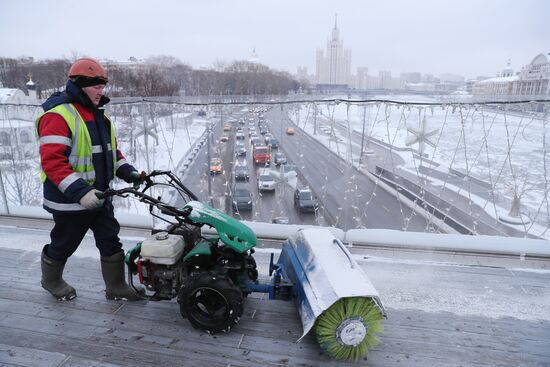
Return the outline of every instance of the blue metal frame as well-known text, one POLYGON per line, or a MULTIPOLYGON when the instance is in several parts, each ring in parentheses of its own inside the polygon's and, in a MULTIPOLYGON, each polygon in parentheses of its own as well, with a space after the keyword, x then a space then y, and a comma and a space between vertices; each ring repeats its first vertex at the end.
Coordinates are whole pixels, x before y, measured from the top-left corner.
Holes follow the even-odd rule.
POLYGON ((283 254, 285 254, 290 246, 286 244, 283 244, 283 250, 276 265, 273 262, 273 254, 271 254, 269 269, 269 275, 272 276, 272 282, 267 284, 256 282, 248 282, 246 291, 264 293, 268 293, 270 300, 289 300, 294 298, 294 284, 290 279, 286 270, 284 269, 288 269, 287 263, 281 260, 287 257, 283 254), (285 251, 285 246, 288 249, 285 251), (287 292, 286 289, 290 289, 287 292))

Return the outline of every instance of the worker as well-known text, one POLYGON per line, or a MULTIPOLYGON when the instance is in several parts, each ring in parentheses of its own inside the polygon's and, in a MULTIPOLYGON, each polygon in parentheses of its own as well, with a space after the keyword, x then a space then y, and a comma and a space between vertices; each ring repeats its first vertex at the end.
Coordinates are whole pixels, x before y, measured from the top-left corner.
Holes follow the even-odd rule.
POLYGON ((118 234, 121 227, 115 217, 111 198, 101 199, 97 194, 107 189, 115 176, 135 185, 143 184, 143 178, 133 166, 127 162, 118 148, 113 122, 105 115, 103 107, 110 99, 103 94, 108 80, 106 69, 96 60, 91 58, 82 58, 75 61, 69 69, 65 91, 54 93, 42 106, 45 112, 37 118, 36 123, 40 146, 41 179, 43 184, 43 207, 53 215, 54 226, 50 234, 50 243, 44 246, 41 254, 42 287, 59 300, 70 300, 76 298, 76 290, 63 279, 63 271, 68 258, 76 251, 87 231, 92 230, 101 260, 101 269, 106 288, 105 295, 107 299, 139 300, 142 296, 125 282, 124 254, 118 234))

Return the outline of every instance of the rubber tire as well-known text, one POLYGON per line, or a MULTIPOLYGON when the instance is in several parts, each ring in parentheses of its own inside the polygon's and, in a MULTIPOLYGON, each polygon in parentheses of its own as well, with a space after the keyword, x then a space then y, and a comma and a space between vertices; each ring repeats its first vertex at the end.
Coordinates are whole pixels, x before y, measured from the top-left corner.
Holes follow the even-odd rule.
POLYGON ((243 311, 243 295, 241 291, 228 277, 208 272, 192 274, 190 278, 181 288, 178 297, 178 301, 180 305, 180 311, 183 317, 187 318, 193 327, 204 331, 210 334, 222 332, 229 332, 239 321, 243 311))

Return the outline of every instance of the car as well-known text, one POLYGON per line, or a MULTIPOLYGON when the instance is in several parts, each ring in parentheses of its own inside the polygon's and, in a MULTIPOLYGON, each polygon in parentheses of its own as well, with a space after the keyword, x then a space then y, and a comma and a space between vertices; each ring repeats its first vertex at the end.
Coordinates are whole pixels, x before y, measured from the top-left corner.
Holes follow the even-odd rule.
POLYGON ((274 154, 274 161, 275 165, 279 166, 279 165, 288 163, 287 162, 287 159, 284 153, 282 152, 278 152, 274 154))
POLYGON ((287 127, 286 132, 287 135, 294 135, 295 131, 294 128, 290 127, 287 127))
POLYGON ((279 143, 277 139, 273 137, 269 139, 268 146, 269 146, 273 149, 277 149, 279 147, 279 143))
POLYGON ((270 133, 266 133, 264 136, 264 140, 266 145, 268 145, 270 141, 271 138, 273 138, 273 135, 270 133))
POLYGON ((297 169, 296 165, 292 164, 282 164, 280 167, 281 172, 285 174, 288 173, 293 172, 297 173, 297 169))
POLYGON ((240 142, 236 144, 235 149, 235 155, 238 156, 246 156, 246 148, 244 144, 245 143, 240 142))
POLYGON ((294 196, 294 205, 298 210, 298 211, 303 213, 308 212, 314 212, 317 210, 318 206, 317 200, 311 189, 307 188, 296 189, 294 196))
POLYGON ((248 180, 250 176, 250 172, 248 166, 244 165, 236 165, 234 171, 234 176, 235 180, 248 180))
POLYGON ((226 132, 231 131, 232 127, 231 124, 227 123, 225 123, 223 127, 223 131, 226 132))
POLYGON ((273 177, 268 172, 261 170, 257 178, 258 190, 261 191, 274 191, 275 189, 275 181, 273 177))
POLYGON ((244 140, 245 138, 245 136, 243 132, 241 131, 239 132, 237 132, 236 135, 236 139, 239 140, 244 140))
POLYGON ((226 135, 222 135, 220 139, 221 142, 227 142, 229 139, 230 138, 226 135))
POLYGON ((249 185, 245 183, 236 183, 233 188, 232 193, 232 207, 234 211, 252 211, 252 194, 249 188, 249 185))
POLYGON ((260 125, 259 127, 259 131, 261 135, 263 135, 267 133, 268 133, 268 131, 267 127, 263 126, 265 125, 260 125))
POLYGON ((223 171, 222 160, 219 158, 212 158, 210 162, 210 173, 212 174, 216 174, 223 173, 223 171))
POLYGON ((289 218, 287 217, 276 217, 272 219, 272 223, 277 224, 289 224, 289 218))
POLYGON ((253 136, 250 138, 250 142, 253 147, 258 146, 263 144, 261 140, 258 136, 253 136))

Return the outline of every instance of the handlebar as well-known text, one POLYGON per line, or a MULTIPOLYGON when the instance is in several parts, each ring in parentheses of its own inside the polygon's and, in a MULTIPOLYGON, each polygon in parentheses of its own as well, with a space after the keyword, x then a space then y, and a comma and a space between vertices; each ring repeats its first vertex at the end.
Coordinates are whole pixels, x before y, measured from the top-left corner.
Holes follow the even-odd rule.
POLYGON ((191 200, 198 200, 198 198, 170 171, 155 170, 148 174, 142 171, 142 175, 146 184, 144 188, 140 191, 138 187, 131 186, 120 189, 108 189, 103 192, 96 192, 96 196, 100 199, 104 199, 114 196, 118 196, 125 197, 130 194, 139 198, 143 202, 156 207, 160 210, 161 213, 174 217, 178 217, 185 219, 190 213, 192 209, 188 208, 182 210, 167 204, 158 199, 151 196, 145 193, 148 189, 157 184, 150 178, 157 176, 168 176, 169 180, 168 185, 176 186, 187 194, 191 200))

